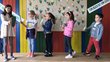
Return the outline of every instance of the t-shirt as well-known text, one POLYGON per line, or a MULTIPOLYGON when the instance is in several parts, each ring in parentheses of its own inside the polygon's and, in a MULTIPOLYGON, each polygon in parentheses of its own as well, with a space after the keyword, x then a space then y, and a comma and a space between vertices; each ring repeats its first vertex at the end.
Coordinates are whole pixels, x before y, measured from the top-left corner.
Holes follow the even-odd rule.
POLYGON ((27 29, 31 29, 35 28, 36 24, 37 24, 37 20, 33 19, 29 19, 26 21, 27 29))

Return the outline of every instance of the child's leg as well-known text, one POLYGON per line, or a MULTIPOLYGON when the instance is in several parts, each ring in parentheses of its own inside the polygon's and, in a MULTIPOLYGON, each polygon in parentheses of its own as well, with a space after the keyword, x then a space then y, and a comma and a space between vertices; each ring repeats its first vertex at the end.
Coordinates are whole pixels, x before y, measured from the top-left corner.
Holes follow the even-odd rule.
POLYGON ((46 47, 45 51, 49 52, 48 51, 48 47, 49 49, 48 44, 48 35, 47 33, 45 38, 46 42, 46 47))
POLYGON ((52 53, 52 34, 47 34, 47 48, 48 46, 47 51, 50 53, 52 53))
POLYGON ((30 52, 34 53, 34 39, 32 37, 31 42, 31 46, 32 48, 31 47, 32 51, 30 52))
POLYGON ((93 38, 91 36, 89 42, 87 49, 86 48, 86 53, 90 53, 91 48, 93 44, 93 38))
POLYGON ((52 34, 53 33, 49 34, 49 52, 52 53, 53 47, 52 38, 52 34))
POLYGON ((10 47, 10 52, 11 54, 10 55, 12 58, 13 54, 13 37, 9 37, 9 41, 10 47))
POLYGON ((65 35, 64 38, 64 40, 65 52, 68 48, 67 41, 67 37, 65 35))
POLYGON ((29 53, 30 51, 31 53, 31 47, 32 49, 31 45, 31 41, 30 38, 27 38, 28 42, 29 53))
POLYGON ((8 58, 7 49, 8 42, 6 38, 3 38, 3 47, 5 58, 6 60, 8 58))
POLYGON ((94 44, 96 52, 96 56, 99 56, 100 54, 100 52, 99 41, 96 41, 94 38, 94 44))
POLYGON ((71 37, 67 37, 67 42, 69 53, 72 55, 73 50, 71 44, 71 37))

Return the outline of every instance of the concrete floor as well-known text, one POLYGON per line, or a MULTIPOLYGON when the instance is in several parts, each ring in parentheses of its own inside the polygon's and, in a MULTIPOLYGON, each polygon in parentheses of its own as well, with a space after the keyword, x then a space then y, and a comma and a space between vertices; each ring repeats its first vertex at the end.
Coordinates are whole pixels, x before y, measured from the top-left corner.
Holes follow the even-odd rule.
MULTIPOLYGON (((44 58, 43 53, 36 53, 36 56, 33 58, 28 58, 26 57, 26 53, 14 53, 14 56, 18 59, 14 60, 10 60, 7 62, 110 62, 110 53, 102 53, 101 56, 100 60, 98 60, 94 59, 94 54, 93 54, 89 57, 85 56, 81 54, 76 54, 76 56, 71 59, 67 59, 63 58, 67 55, 64 53, 56 53, 52 54, 55 56, 51 57, 45 57, 44 58)), ((3 62, 3 57, 5 56, 0 55, 0 62, 3 62)))

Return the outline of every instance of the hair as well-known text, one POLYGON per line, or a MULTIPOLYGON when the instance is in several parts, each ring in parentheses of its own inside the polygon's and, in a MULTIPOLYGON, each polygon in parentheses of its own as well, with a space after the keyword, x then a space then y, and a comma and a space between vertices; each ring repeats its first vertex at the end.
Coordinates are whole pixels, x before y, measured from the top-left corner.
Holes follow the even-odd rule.
POLYGON ((33 15, 34 15, 36 20, 38 19, 38 17, 35 12, 34 10, 30 10, 29 13, 33 15))
POLYGON ((56 19, 54 15, 53 14, 49 12, 50 13, 47 13, 51 19, 53 23, 54 25, 55 23, 56 19))
MULTIPOLYGON (((97 15, 101 18, 103 19, 104 15, 103 17, 103 14, 99 13, 94 14, 97 15)), ((101 21, 102 23, 102 20, 101 21)))
POLYGON ((12 6, 8 4, 5 6, 5 8, 10 7, 11 9, 11 10, 8 14, 4 8, 4 12, 2 14, 4 15, 9 14, 10 17, 12 17, 12 6))
POLYGON ((30 14, 35 15, 36 15, 34 11, 35 10, 30 10, 30 14))
POLYGON ((94 14, 97 15, 101 18, 105 17, 102 15, 104 14, 99 13, 94 14))
POLYGON ((67 12, 65 13, 68 14, 70 16, 70 20, 73 20, 74 22, 74 15, 72 11, 67 12))

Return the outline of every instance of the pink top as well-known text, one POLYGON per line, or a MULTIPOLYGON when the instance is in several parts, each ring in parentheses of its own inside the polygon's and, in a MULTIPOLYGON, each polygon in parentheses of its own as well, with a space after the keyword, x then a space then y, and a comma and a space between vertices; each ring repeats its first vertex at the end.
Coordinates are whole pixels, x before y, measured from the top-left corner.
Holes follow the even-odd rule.
POLYGON ((64 35, 70 37, 72 37, 73 29, 74 25, 74 21, 70 20, 66 22, 68 23, 65 24, 67 24, 64 28, 64 35))

